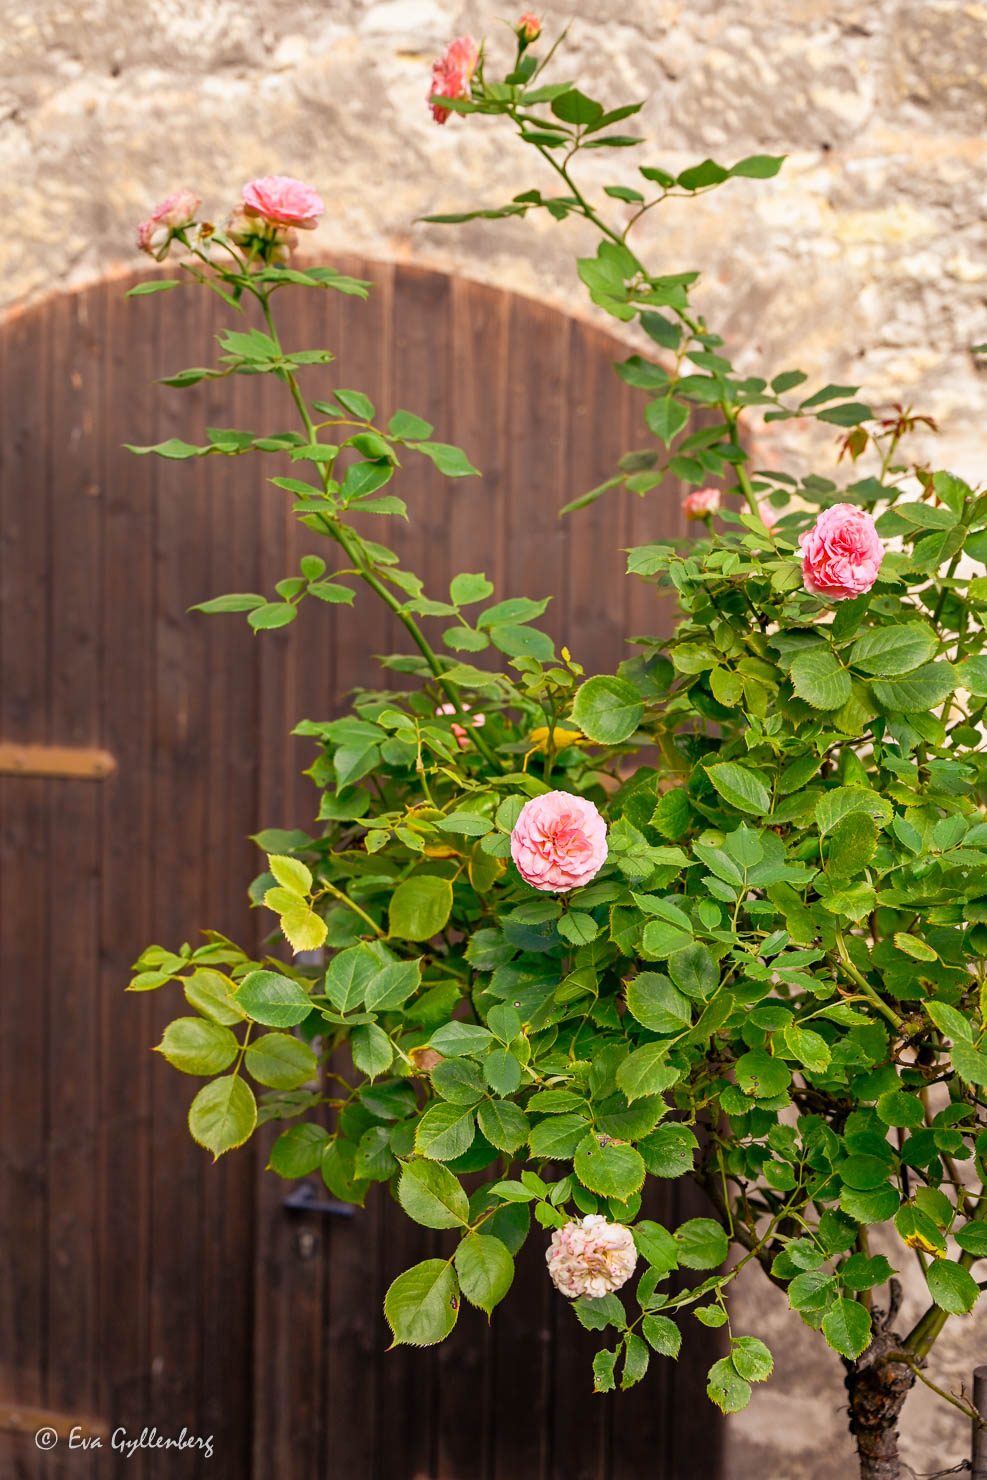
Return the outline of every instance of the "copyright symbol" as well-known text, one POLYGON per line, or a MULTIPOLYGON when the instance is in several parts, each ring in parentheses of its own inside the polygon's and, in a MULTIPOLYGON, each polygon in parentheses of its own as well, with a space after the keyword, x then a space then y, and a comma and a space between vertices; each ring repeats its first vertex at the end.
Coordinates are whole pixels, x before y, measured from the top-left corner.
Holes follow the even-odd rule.
POLYGON ((58 1439, 57 1431, 51 1427, 42 1427, 35 1433, 35 1442, 37 1447, 41 1450, 51 1450, 57 1445, 58 1439))

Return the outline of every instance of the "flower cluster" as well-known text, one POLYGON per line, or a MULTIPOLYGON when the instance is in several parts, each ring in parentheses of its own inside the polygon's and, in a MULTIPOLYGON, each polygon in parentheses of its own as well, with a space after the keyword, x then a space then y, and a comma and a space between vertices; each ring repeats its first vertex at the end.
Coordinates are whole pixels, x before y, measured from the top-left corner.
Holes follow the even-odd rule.
POLYGON ((590 1214, 553 1232, 546 1259, 551 1279, 562 1294, 571 1299, 582 1297, 599 1298, 622 1287, 632 1275, 637 1261, 637 1253, 631 1229, 623 1225, 610 1223, 603 1215, 590 1214))
MULTIPOLYGON (((243 189, 241 200, 233 209, 224 228, 229 239, 263 262, 284 262, 298 244, 297 229, 314 230, 325 207, 316 191, 301 181, 285 176, 266 176, 250 182, 243 189)), ((187 244, 185 233, 194 223, 201 201, 191 190, 182 190, 164 199, 138 227, 137 246, 160 262, 166 258, 175 238, 187 244)), ((211 228, 203 228, 203 236, 211 235, 211 228)))

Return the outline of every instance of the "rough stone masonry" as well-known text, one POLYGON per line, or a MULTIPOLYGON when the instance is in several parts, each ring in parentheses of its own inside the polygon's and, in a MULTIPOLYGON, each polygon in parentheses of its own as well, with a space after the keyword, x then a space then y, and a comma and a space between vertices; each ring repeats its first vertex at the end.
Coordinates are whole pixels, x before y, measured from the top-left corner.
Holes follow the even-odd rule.
MULTIPOLYGON (((549 34, 574 16, 564 71, 610 104, 643 98, 647 146, 626 155, 598 154, 581 171, 588 188, 617 179, 639 159, 679 169, 709 154, 728 163, 751 152, 786 153, 790 159, 777 180, 732 182, 696 203, 674 201, 645 220, 634 241, 657 270, 702 269, 699 305, 750 374, 802 367, 816 380, 860 384, 875 405, 901 400, 937 417, 944 434, 917 444, 923 454, 974 482, 982 481, 986 356, 979 364, 969 347, 987 339, 987 6, 949 0, 638 0, 575 0, 541 11, 549 34)), ((412 224, 422 214, 497 203, 544 180, 541 163, 488 119, 433 125, 424 103, 431 59, 456 34, 486 35, 491 52, 506 59, 511 39, 498 18, 515 14, 487 0, 466 7, 443 0, 170 0, 153 8, 114 0, 25 0, 7 8, 0 37, 0 175, 6 183, 1 290, 6 308, 136 265, 134 225, 160 197, 187 183, 219 219, 247 178, 282 171, 311 181, 331 204, 314 244, 430 263, 551 299, 579 314, 589 311, 572 266, 579 230, 538 218, 447 229, 412 224)), ((752 1277, 736 1302, 738 1323, 769 1320, 779 1373, 732 1424, 730 1476, 766 1480, 838 1480, 853 1472, 839 1362, 766 1285, 752 1277)), ((969 1451, 963 1418, 920 1388, 908 1405, 903 1454, 919 1472, 956 1462, 969 1451)), ((983 1317, 962 1321, 932 1357, 936 1379, 948 1388, 972 1371, 983 1317)), ((785 424, 761 443, 778 466, 804 467, 805 434, 785 424)), ((828 436, 819 448, 818 471, 833 451, 828 436)))

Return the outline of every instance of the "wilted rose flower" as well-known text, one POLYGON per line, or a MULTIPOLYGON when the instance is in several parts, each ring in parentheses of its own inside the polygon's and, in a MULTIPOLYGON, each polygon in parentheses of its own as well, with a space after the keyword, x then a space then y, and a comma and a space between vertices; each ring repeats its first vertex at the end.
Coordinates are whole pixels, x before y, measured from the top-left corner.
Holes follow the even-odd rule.
POLYGON ((684 499, 682 505, 683 511, 688 519, 704 519, 715 513, 720 507, 721 494, 718 488, 709 487, 704 489, 693 491, 684 499))
POLYGON ((564 791, 554 791, 530 799, 524 806, 512 830, 510 844, 512 857, 523 879, 534 888, 547 892, 565 892, 587 884, 602 868, 608 856, 605 822, 595 805, 587 799, 564 791))
POLYGON ((516 27, 516 32, 520 40, 527 44, 535 42, 541 34, 541 22, 538 16, 531 13, 525 13, 520 17, 516 27))
MULTIPOLYGON (((468 748, 469 740, 466 729, 458 723, 452 723, 451 729, 461 749, 468 748)), ((451 703, 444 703, 435 710, 436 716, 452 716, 458 712, 455 705, 451 703)), ((486 716, 482 712, 474 715, 471 723, 474 728, 485 726, 486 716)), ((464 704, 460 707, 464 713, 470 712, 471 706, 464 704)))
POLYGON ((322 200, 314 189, 300 181, 287 176, 268 176, 250 182, 243 188, 242 207, 248 216, 259 217, 278 226, 296 227, 308 230, 315 229, 319 216, 325 208, 322 200))
POLYGON ((850 504, 841 503, 824 510, 812 530, 800 535, 803 581, 807 591, 830 601, 851 599, 870 590, 877 579, 884 552, 883 545, 870 514, 850 504))
POLYGON ((137 246, 160 262, 168 255, 173 237, 176 233, 191 224, 201 203, 199 198, 192 190, 184 189, 169 196, 151 212, 150 216, 138 225, 137 246))
POLYGON ((631 1230, 625 1226, 608 1222, 601 1214, 590 1214, 553 1232, 546 1258, 551 1278, 561 1293, 571 1299, 580 1297, 599 1298, 620 1288, 631 1277, 636 1264, 637 1254, 631 1230))
POLYGON ((426 96, 435 122, 443 125, 453 111, 434 102, 434 98, 468 99, 470 92, 470 82, 479 57, 479 48, 470 36, 463 36, 452 41, 443 57, 434 62, 432 72, 432 81, 426 96))

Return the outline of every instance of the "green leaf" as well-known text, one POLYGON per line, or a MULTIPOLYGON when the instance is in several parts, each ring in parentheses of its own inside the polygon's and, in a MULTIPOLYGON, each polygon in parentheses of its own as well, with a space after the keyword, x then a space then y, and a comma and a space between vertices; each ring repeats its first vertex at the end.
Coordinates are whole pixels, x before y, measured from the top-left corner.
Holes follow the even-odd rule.
POLYGON ((521 1064, 508 1048, 495 1048, 484 1061, 484 1072, 487 1082, 500 1097, 508 1096, 514 1093, 520 1085, 522 1074, 521 1064))
POLYGON ((464 1237, 455 1251, 454 1260, 463 1294, 471 1303, 489 1314, 504 1297, 512 1284, 514 1276, 514 1262, 504 1244, 497 1237, 473 1232, 464 1237))
POLYGON ((579 912, 572 912, 562 916, 557 923, 557 928, 560 935, 572 944, 579 946, 588 943, 597 937, 600 928, 591 915, 579 912))
POLYGON ((234 1060, 239 1049, 238 1041, 228 1027, 196 1017, 175 1019, 166 1026, 160 1043, 156 1049, 171 1065, 182 1072, 193 1075, 213 1075, 227 1068, 234 1060))
POLYGON ((725 1414, 735 1413, 744 1409, 750 1401, 751 1393, 750 1385, 736 1370, 730 1358, 726 1357, 719 1360, 710 1368, 706 1390, 709 1397, 725 1414))
POLYGON ((934 962, 938 960, 937 952, 923 939, 903 932, 894 932, 893 937, 893 943, 896 948, 915 960, 926 962, 934 962))
POLYGON ((334 956, 326 972, 324 989, 326 995, 338 1012, 345 1013, 362 1004, 367 985, 380 971, 380 961, 364 944, 347 948, 334 956))
POLYGON ((637 1145, 650 1175, 665 1178, 676 1178, 692 1171, 698 1144, 697 1138, 688 1126, 677 1123, 669 1123, 658 1127, 637 1145))
POLYGON ((823 837, 829 832, 845 817, 857 812, 863 812, 872 817, 879 827, 889 824, 894 816, 891 802, 881 794, 861 786, 839 787, 825 793, 816 804, 814 815, 820 833, 823 837))
POLYGON ((817 649, 797 655, 791 665, 791 675, 795 693, 814 708, 824 710, 836 710, 846 703, 851 693, 851 677, 841 666, 835 655, 827 649, 817 649))
POLYGON ((862 872, 872 860, 877 846, 877 829, 872 817, 862 812, 857 812, 844 817, 831 832, 826 861, 827 870, 831 877, 838 879, 849 879, 862 872))
POLYGON ((308 995, 299 984, 275 972, 262 970, 249 973, 243 980, 234 995, 234 999, 250 1019, 268 1026, 281 1028, 293 1026, 304 1020, 312 1010, 312 1004, 308 995))
POLYGON ((685 1267, 698 1270, 716 1268, 726 1260, 730 1242, 719 1223, 707 1218, 696 1218, 683 1223, 675 1232, 679 1263, 685 1267))
POLYGON ((393 1059, 393 1049, 387 1034, 375 1023, 359 1025, 352 1030, 350 1042, 354 1065, 372 1080, 389 1068, 393 1059))
POLYGON ((743 159, 733 166, 729 172, 731 176, 765 179, 774 177, 780 170, 787 156, 752 155, 743 159))
POLYGON ((772 1099, 786 1092, 791 1082, 791 1072, 786 1065, 762 1049, 756 1049, 743 1054, 735 1064, 736 1081, 744 1093, 759 1099, 772 1099))
POLYGON ((783 1037, 787 1048, 800 1064, 811 1072, 822 1073, 828 1068, 831 1060, 830 1048, 825 1039, 818 1033, 811 1029, 802 1028, 795 1024, 789 1024, 783 1031, 783 1037))
POLYGON ((625 1356, 621 1380, 621 1391, 627 1390, 641 1380, 646 1373, 650 1362, 650 1351, 645 1341, 634 1332, 628 1331, 624 1337, 625 1356))
POLYGON ((729 804, 745 812, 763 816, 770 812, 770 799, 768 791, 760 775, 732 762, 725 762, 707 767, 707 774, 718 792, 729 804))
POLYGON ((420 959, 389 963, 375 975, 366 987, 364 996, 366 1011, 371 1012, 392 1011, 402 1006, 409 997, 419 989, 421 970, 420 959))
POLYGON ((472 1107, 440 1102, 432 1105, 422 1114, 417 1126, 415 1136, 415 1148, 422 1155, 438 1162, 452 1161, 469 1150, 475 1135, 474 1113, 472 1107))
POLYGON ((953 693, 956 686, 956 673, 949 662, 940 661, 927 664, 898 679, 874 679, 872 686, 875 697, 883 709, 890 712, 922 713, 933 709, 953 693))
POLYGON ((305 864, 294 858, 275 855, 268 855, 268 866, 270 871, 281 886, 297 896, 307 896, 312 887, 312 874, 305 864))
POLYGON ((219 972, 208 970, 199 970, 190 977, 183 978, 183 989, 188 1003, 201 1014, 222 1025, 231 1026, 243 1021, 245 1015, 232 998, 232 983, 219 972))
POLYGON ((965 1083, 983 1089, 987 1089, 987 1054, 965 1043, 955 1042, 949 1052, 956 1072, 965 1083))
POLYGON ((975 656, 963 660, 956 666, 960 685, 965 688, 972 694, 979 697, 987 696, 987 656, 975 656))
POLYGON ((254 1079, 266 1086, 277 1089, 295 1089, 318 1075, 318 1060, 309 1045, 287 1034, 272 1031, 250 1041, 244 1056, 245 1066, 254 1079))
POLYGON ((873 419, 873 410, 864 403, 849 402, 827 408, 817 413, 819 420, 842 427, 853 427, 865 421, 873 419))
POLYGON ((124 296, 127 297, 142 296, 166 291, 181 285, 182 280, 166 280, 156 279, 139 283, 129 290, 124 296))
POLYGON ((435 1161, 413 1160, 406 1163, 401 1173, 397 1191, 398 1199, 407 1214, 416 1222, 428 1228, 442 1229, 468 1225, 469 1220, 469 1204, 467 1196, 459 1181, 446 1167, 435 1161))
POLYGON ((698 190, 721 183, 729 177, 730 171, 708 158, 699 164, 688 168, 679 174, 676 181, 684 190, 698 190))
POLYGON ((881 677, 898 675, 910 672, 931 659, 938 646, 937 638, 931 628, 920 622, 906 622, 889 626, 874 628, 866 632, 854 643, 850 653, 850 661, 868 675, 881 677))
POLYGON ((189 1110, 188 1121, 190 1133, 196 1142, 213 1152, 214 1160, 227 1151, 243 1144, 250 1136, 255 1128, 257 1116, 256 1102, 251 1090, 238 1075, 229 1075, 212 1080, 197 1093, 189 1110))
POLYGON ((963 1265, 948 1259, 933 1259, 927 1268, 926 1277, 930 1293, 935 1303, 942 1309, 952 1314, 965 1314, 972 1310, 977 1301, 980 1292, 976 1281, 963 1265))
POLYGON ((828 1345, 848 1360, 855 1360, 867 1349, 871 1339, 871 1323, 869 1313, 862 1303, 842 1297, 835 1300, 822 1319, 821 1329, 828 1345))
POLYGON ((264 603, 266 604, 249 612, 247 620, 249 625, 255 630, 270 630, 282 627, 291 623, 297 617, 297 607, 289 602, 264 603))
POLYGON ((691 1007, 689 1002, 662 973, 641 972, 628 983, 626 990, 627 1007, 634 1018, 643 1026, 654 1032, 663 1033, 675 1033, 691 1022, 691 1007))
POLYGON ((700 1001, 710 996, 720 981, 719 967, 708 948, 697 942, 685 948, 677 951, 668 958, 668 971, 676 986, 689 997, 700 1001))
POLYGON ((446 1260, 430 1259, 416 1265, 395 1279, 387 1291, 384 1304, 385 1315, 394 1337, 394 1345, 405 1344, 420 1346, 432 1345, 445 1339, 455 1327, 459 1309, 459 1286, 455 1272, 446 1260))
POLYGON ((527 1117, 519 1107, 511 1101, 499 1099, 482 1103, 477 1113, 477 1118, 480 1130, 490 1143, 499 1150, 512 1154, 527 1141, 531 1126, 527 1117))
POLYGON ((978 1258, 987 1258, 987 1224, 980 1221, 970 1221, 953 1233, 960 1248, 978 1258))
POLYGON ((529 1139, 529 1146, 534 1157, 553 1159, 567 1159, 571 1157, 587 1132, 587 1123, 584 1117, 575 1113, 553 1115, 533 1127, 529 1139))
POLYGON ((481 1025, 454 1020, 443 1024, 432 1033, 428 1043, 445 1056, 455 1056, 475 1054, 483 1051, 491 1044, 492 1036, 489 1030, 481 1025))
POLYGON ((596 1353, 593 1359, 594 1393, 606 1393, 614 1390, 615 1384, 614 1373, 618 1352, 606 1350, 601 1350, 596 1353))
POLYGON ((625 680, 614 676, 598 675, 585 681, 577 691, 573 706, 572 717, 575 724, 590 739, 606 745, 620 744, 635 732, 644 714, 644 706, 637 690, 625 680))
POLYGON ((429 457, 443 476, 453 478, 480 475, 479 469, 472 465, 466 455, 460 448, 439 442, 421 441, 415 443, 415 449, 429 457))
POLYGON ((672 1320, 666 1316, 647 1314, 642 1319, 641 1330, 644 1337, 652 1348, 661 1355, 677 1358, 681 1345, 681 1332, 672 1320))
POLYGON ((322 1126, 311 1123, 299 1123, 288 1128, 279 1136, 272 1147, 267 1167, 285 1178, 301 1178, 318 1169, 329 1138, 328 1133, 322 1126))
POLYGON ((688 423, 690 413, 688 407, 675 399, 669 394, 649 402, 645 408, 645 421, 651 431, 667 448, 688 423))
POLYGON ((734 1339, 731 1358, 736 1371, 749 1382, 764 1381, 771 1375, 774 1367, 773 1357, 766 1344, 754 1336, 745 1336, 734 1339))
POLYGON ((485 599, 493 593, 494 585, 482 574, 460 573, 453 578, 450 584, 450 597, 453 603, 458 606, 468 605, 485 599))
POLYGON ((398 410, 391 418, 388 424, 388 431, 392 437, 402 440, 418 440, 430 437, 434 429, 431 424, 418 416, 404 410, 398 410))
POLYGON ((604 115, 604 107, 574 87, 569 89, 552 99, 550 106, 553 114, 566 123, 580 125, 596 124, 604 115))
POLYGON ((435 875, 415 875, 398 885, 391 898, 389 910, 389 932, 392 937, 414 941, 425 941, 438 934, 448 922, 453 902, 453 889, 450 881, 435 875))
POLYGON ((217 597, 190 607, 189 611, 199 611, 209 614, 213 614, 250 611, 266 605, 265 597, 251 593, 231 593, 226 595, 217 597))
POLYGON ((613 1142, 603 1145, 598 1137, 589 1133, 580 1141, 573 1158, 573 1169, 583 1186, 609 1197, 614 1197, 623 1202, 640 1189, 645 1179, 645 1166, 640 1154, 631 1146, 613 1142))
POLYGON ((138 455, 156 454, 167 459, 178 460, 184 460, 198 456, 206 450, 177 438, 170 438, 158 444, 139 446, 124 444, 126 449, 138 455))
POLYGON ((668 1062, 668 1045, 660 1041, 647 1044, 628 1055, 617 1068, 616 1081, 629 1103, 646 1096, 663 1092, 678 1080, 681 1072, 668 1062))

